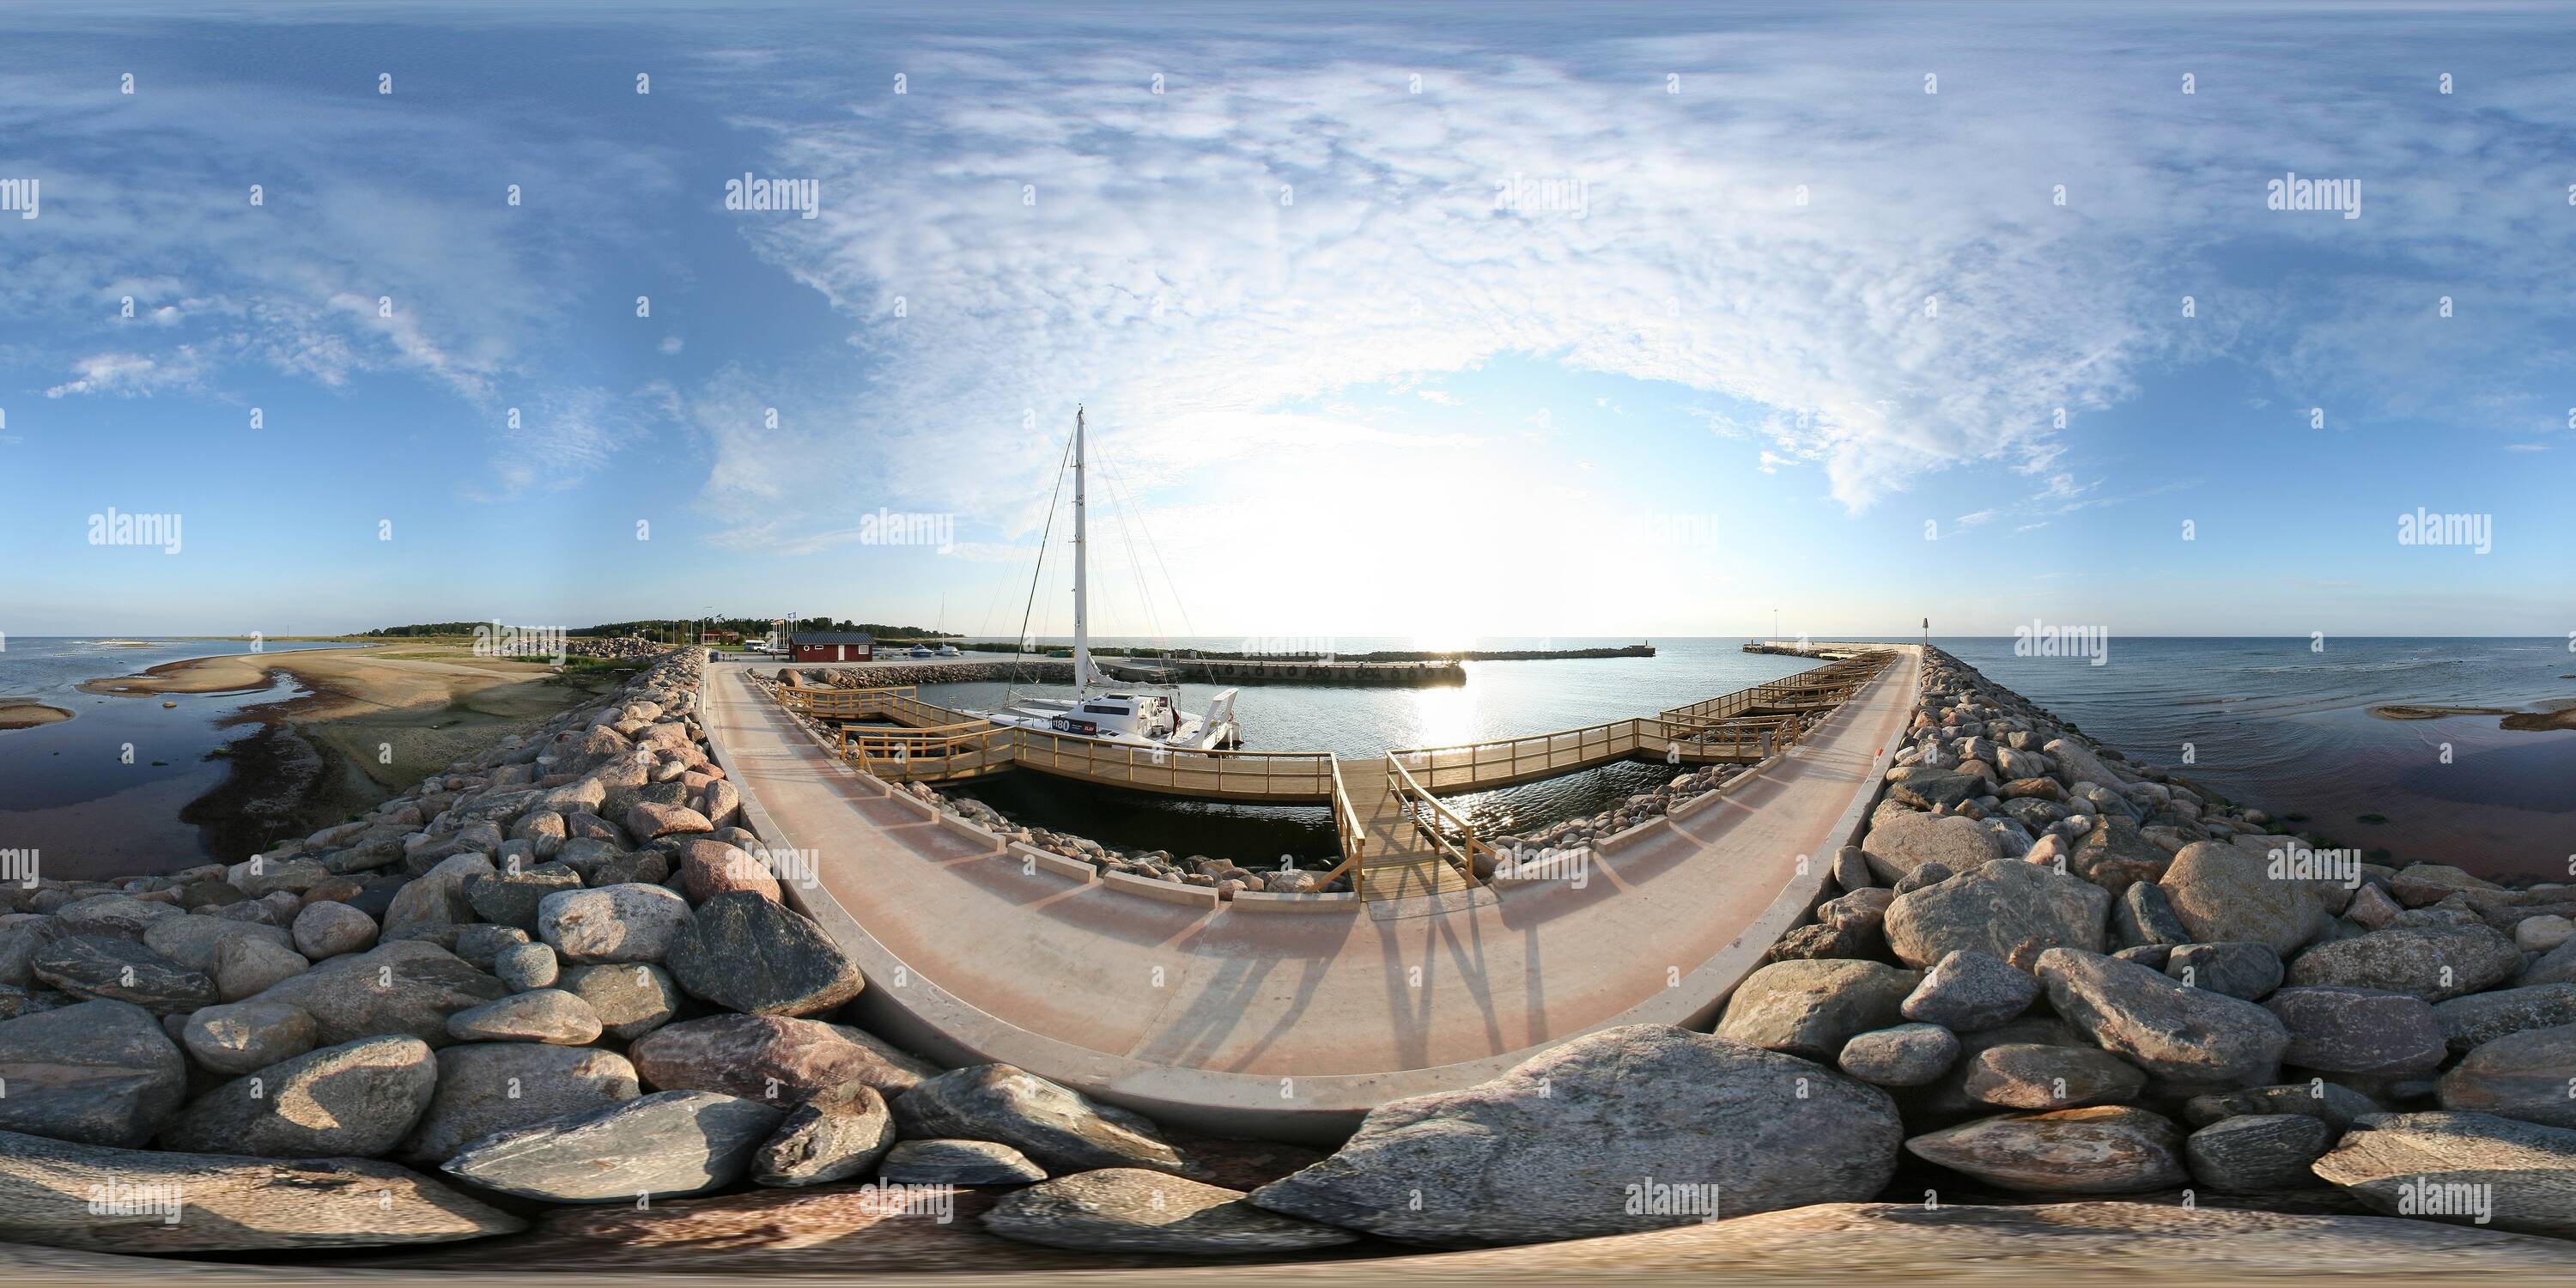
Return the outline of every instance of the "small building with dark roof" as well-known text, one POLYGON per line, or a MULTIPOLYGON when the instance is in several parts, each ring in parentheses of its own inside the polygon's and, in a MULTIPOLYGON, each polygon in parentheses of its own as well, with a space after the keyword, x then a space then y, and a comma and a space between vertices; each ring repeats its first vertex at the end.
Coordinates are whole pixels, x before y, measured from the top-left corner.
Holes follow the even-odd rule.
POLYGON ((853 632, 796 632, 791 637, 791 656, 795 662, 840 662, 873 660, 873 640, 870 634, 853 632))

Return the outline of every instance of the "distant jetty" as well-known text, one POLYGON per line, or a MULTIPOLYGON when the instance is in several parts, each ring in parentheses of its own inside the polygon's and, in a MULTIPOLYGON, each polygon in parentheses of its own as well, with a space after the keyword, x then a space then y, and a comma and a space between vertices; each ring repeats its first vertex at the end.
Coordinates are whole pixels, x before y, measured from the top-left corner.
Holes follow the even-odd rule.
MULTIPOLYGON (((1552 650, 1382 651, 1355 654, 1230 652, 1211 650, 1137 648, 1095 658, 1101 669, 1116 679, 1135 683, 1170 682, 1336 686, 1433 687, 1466 683, 1463 662, 1654 657, 1655 647, 1643 643, 1626 646, 1552 650)), ((916 659, 897 657, 804 670, 848 673, 850 688, 987 681, 1070 684, 1074 678, 1070 658, 1022 656, 1015 658, 916 659)), ((965 646, 970 653, 1010 654, 1013 645, 984 643, 965 646)))

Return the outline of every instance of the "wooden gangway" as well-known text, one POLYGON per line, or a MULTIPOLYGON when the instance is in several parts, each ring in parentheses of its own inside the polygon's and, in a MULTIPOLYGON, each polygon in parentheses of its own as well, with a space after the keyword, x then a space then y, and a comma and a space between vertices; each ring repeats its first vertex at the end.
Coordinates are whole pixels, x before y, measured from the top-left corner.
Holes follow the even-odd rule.
POLYGON ((1121 745, 1085 737, 997 724, 921 700, 912 686, 842 689, 781 682, 775 692, 785 709, 834 725, 840 757, 883 781, 932 783, 967 781, 1017 769, 1144 793, 1227 802, 1332 806, 1345 870, 1365 898, 1391 898, 1469 889, 1494 859, 1464 818, 1440 800, 1574 773, 1621 761, 1661 761, 1669 765, 1754 764, 1787 750, 1895 659, 1894 653, 1875 651, 1683 707, 1584 727, 1470 744, 1393 750, 1376 758, 1341 758, 1325 752, 1209 751, 1121 745))

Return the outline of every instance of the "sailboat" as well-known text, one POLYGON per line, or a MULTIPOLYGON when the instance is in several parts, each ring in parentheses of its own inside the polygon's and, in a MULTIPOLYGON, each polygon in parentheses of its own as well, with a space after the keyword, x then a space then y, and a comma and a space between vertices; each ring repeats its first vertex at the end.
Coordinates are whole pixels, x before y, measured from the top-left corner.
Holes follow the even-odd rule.
POLYGON ((965 713, 1001 726, 1024 728, 1124 746, 1212 751, 1240 746, 1240 728, 1233 712, 1237 689, 1218 692, 1205 715, 1182 711, 1177 683, 1139 683, 1115 680, 1095 662, 1090 649, 1087 618, 1087 499, 1085 453, 1085 412, 1079 407, 1071 452, 1074 475, 1074 638, 1072 657, 1078 698, 1065 699, 1011 696, 1002 710, 969 710, 965 713))

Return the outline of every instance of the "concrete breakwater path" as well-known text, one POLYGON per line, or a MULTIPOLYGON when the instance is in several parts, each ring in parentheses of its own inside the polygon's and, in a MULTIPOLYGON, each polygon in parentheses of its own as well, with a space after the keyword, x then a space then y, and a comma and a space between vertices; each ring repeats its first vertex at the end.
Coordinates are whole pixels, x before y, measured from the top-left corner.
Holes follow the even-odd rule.
POLYGON ((861 964, 871 984, 854 1006, 877 1033, 947 1063, 1006 1062, 1167 1121, 1225 1134, 1332 1140, 1385 1100, 1486 1082, 1539 1050, 1592 1030, 1635 1022, 1706 1026, 1730 992, 1818 900, 1838 848, 1856 840, 1913 711, 1922 665, 1919 649, 1897 645, 1897 659, 1791 748, 1714 791, 1592 850, 1578 873, 1458 894, 1330 906, 1283 899, 1156 898, 1125 877, 1096 880, 1079 864, 1046 861, 851 768, 752 684, 744 666, 707 667, 701 716, 712 748, 764 838, 815 857, 818 881, 796 891, 802 906, 861 964))

